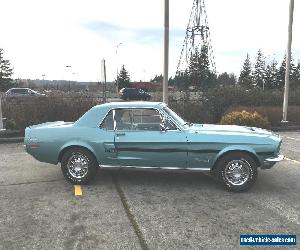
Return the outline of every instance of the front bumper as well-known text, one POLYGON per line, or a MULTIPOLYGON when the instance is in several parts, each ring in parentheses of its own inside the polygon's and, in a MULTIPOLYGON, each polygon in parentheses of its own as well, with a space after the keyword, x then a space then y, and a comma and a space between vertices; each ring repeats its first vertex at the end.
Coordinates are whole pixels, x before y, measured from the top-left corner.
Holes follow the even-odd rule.
POLYGON ((278 155, 276 156, 270 157, 265 159, 262 166, 260 167, 263 169, 268 169, 274 166, 275 164, 276 163, 282 161, 284 159, 284 155, 278 155))
POLYGON ((264 160, 267 162, 275 162, 275 163, 283 160, 284 159, 284 155, 279 155, 275 157, 271 157, 264 160))

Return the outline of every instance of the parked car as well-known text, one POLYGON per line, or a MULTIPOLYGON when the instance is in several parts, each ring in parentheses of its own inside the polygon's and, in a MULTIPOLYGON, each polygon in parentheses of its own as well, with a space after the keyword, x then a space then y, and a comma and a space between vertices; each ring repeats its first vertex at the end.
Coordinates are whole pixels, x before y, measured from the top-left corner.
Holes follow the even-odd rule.
POLYGON ((130 167, 139 168, 179 169, 193 171, 203 171, 212 174, 222 181, 225 187, 232 191, 246 191, 253 185, 257 177, 258 168, 269 169, 277 162, 282 160, 283 156, 279 154, 282 139, 277 135, 261 128, 228 125, 194 124, 186 122, 165 104, 158 102, 118 102, 99 105, 92 108, 75 122, 52 122, 26 127, 24 143, 26 147, 26 151, 39 161, 54 164, 61 163, 61 167, 64 177, 73 184, 83 184, 95 177, 98 168, 103 169, 109 167, 126 168, 130 167))
POLYGON ((6 97, 20 97, 37 96, 45 96, 45 94, 42 94, 29 88, 11 88, 5 93, 6 97))
POLYGON ((145 100, 149 101, 151 97, 151 95, 143 90, 142 89, 134 88, 122 88, 119 93, 121 99, 126 100, 145 100))

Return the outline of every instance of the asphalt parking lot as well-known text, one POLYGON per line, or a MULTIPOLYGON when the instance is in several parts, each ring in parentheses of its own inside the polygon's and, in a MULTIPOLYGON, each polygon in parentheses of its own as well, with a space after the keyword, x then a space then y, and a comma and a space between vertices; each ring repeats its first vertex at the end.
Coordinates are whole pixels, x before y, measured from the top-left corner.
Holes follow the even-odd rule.
POLYGON ((224 190, 220 184, 202 173, 128 170, 99 171, 97 178, 90 185, 75 189, 79 195, 75 195, 74 187, 63 179, 60 167, 38 162, 24 152, 23 144, 0 144, 0 249, 235 249, 239 248, 239 234, 296 234, 299 245, 300 235, 300 132, 282 132, 283 140, 282 152, 287 158, 270 170, 260 171, 257 183, 248 193, 230 193, 224 190))

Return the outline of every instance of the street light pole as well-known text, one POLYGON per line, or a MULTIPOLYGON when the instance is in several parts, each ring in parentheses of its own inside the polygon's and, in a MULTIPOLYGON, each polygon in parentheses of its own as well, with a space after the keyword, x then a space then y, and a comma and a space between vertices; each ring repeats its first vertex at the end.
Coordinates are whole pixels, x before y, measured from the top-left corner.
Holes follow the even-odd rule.
POLYGON ((116 86, 116 93, 118 93, 118 73, 119 75, 118 68, 118 54, 117 54, 119 46, 123 45, 122 44, 121 41, 116 47, 116 55, 117 67, 117 71, 116 86))
MULTIPOLYGON (((72 67, 69 65, 67 65, 66 68, 70 68, 70 71, 72 67)), ((70 83, 70 78, 69 81, 69 92, 71 88, 70 83)))
POLYGON ((169 50, 169 0, 165 0, 164 5, 164 65, 163 84, 163 102, 168 103, 168 68, 169 50))
POLYGON ((285 82, 284 96, 283 109, 283 118, 282 122, 288 122, 287 119, 288 100, 289 94, 290 69, 291 55, 292 34, 293 17, 294 5, 294 0, 290 0, 289 10, 289 14, 288 33, 287 52, 286 59, 286 63, 285 82))

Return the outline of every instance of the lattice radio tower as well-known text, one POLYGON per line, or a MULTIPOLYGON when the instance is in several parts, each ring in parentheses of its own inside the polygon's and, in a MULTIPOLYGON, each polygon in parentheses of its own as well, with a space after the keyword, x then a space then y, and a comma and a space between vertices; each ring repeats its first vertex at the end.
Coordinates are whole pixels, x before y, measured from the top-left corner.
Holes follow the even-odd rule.
POLYGON ((208 54, 210 66, 210 70, 216 74, 216 70, 214 58, 213 51, 211 43, 210 32, 207 19, 207 13, 206 13, 204 0, 194 0, 193 5, 190 16, 182 49, 176 72, 176 76, 188 69, 191 57, 197 48, 200 53, 202 45, 206 45, 208 50, 208 54))

